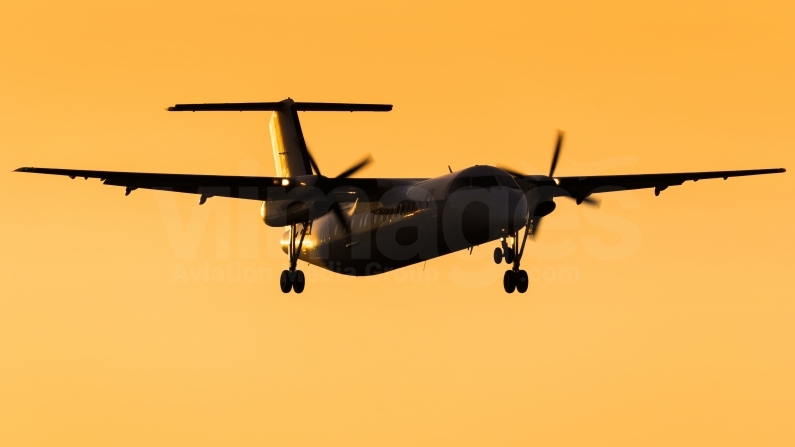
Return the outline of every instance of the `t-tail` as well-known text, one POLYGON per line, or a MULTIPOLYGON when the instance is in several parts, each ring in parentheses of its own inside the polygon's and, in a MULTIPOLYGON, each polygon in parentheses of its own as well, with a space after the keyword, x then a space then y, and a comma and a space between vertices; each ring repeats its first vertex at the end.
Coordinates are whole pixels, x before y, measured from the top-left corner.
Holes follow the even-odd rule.
POLYGON ((181 104, 170 107, 168 111, 273 111, 269 126, 273 153, 275 162, 276 172, 279 177, 293 177, 303 175, 320 174, 319 170, 307 148, 297 112, 302 111, 346 111, 351 112, 362 111, 383 112, 392 110, 392 105, 380 104, 313 103, 305 102, 296 102, 289 98, 278 102, 254 103, 181 104))

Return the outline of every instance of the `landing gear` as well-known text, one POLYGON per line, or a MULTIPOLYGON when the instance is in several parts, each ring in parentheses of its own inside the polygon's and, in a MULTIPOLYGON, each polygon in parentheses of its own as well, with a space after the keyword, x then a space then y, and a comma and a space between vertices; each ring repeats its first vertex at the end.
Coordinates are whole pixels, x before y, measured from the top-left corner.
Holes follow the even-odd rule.
POLYGON ((499 247, 495 248, 493 257, 496 264, 500 264, 504 259, 507 264, 513 264, 515 256, 513 249, 509 247, 503 242, 506 248, 502 249, 499 247))
POLYGON ((293 279, 293 291, 298 294, 302 293, 304 289, 305 285, 305 278, 304 273, 300 270, 296 270, 295 275, 293 279))
POLYGON ((536 222, 532 220, 527 223, 521 244, 518 244, 518 234, 513 235, 512 240, 512 247, 508 247, 507 243, 503 241, 503 249, 495 248, 495 262, 499 263, 497 255, 498 251, 500 252, 500 258, 504 258, 507 264, 513 264, 512 269, 505 272, 503 280, 504 289, 506 293, 512 293, 516 291, 520 293, 525 293, 529 285, 528 273, 524 270, 520 269, 520 262, 523 255, 527 237, 531 230, 535 228, 536 222))
POLYGON ((507 270, 504 275, 503 281, 504 289, 506 293, 513 293, 516 287, 516 273, 512 270, 507 270))
POLYGON ((524 293, 527 291, 529 283, 527 274, 525 270, 507 270, 504 275, 503 282, 504 289, 506 293, 512 293, 516 291, 520 293, 524 293))
POLYGON ((520 270, 515 274, 516 284, 516 290, 520 293, 524 293, 527 291, 529 283, 528 278, 527 272, 524 270, 520 270))
POLYGON ((283 293, 288 293, 292 290, 298 294, 302 293, 305 287, 305 278, 304 274, 301 270, 297 270, 297 262, 301 251, 304 238, 309 224, 304 222, 300 231, 300 238, 296 247, 297 230, 295 224, 291 224, 289 251, 290 265, 289 270, 282 271, 280 278, 280 288, 283 293))
POLYGON ((498 248, 495 248, 493 256, 495 264, 499 264, 502 262, 503 258, 503 253, 501 247, 496 247, 498 248))
POLYGON ((280 288, 283 293, 288 293, 292 290, 298 294, 302 293, 305 287, 305 277, 303 272, 299 270, 292 272, 288 270, 283 270, 280 277, 280 288))
POLYGON ((293 284, 290 277, 290 272, 287 270, 283 270, 280 277, 280 288, 283 293, 289 293, 292 288, 293 284))
POLYGON ((506 248, 504 256, 506 264, 513 264, 515 258, 514 251, 512 248, 506 248))

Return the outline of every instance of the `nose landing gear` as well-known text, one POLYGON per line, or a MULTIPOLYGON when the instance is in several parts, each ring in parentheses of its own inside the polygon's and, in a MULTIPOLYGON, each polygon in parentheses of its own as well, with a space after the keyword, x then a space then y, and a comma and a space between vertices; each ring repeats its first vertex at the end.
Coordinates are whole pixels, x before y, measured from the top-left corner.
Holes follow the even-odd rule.
POLYGON ((509 247, 505 240, 502 240, 502 248, 498 247, 494 249, 494 262, 499 265, 504 259, 506 264, 513 264, 515 256, 515 251, 513 248, 509 247))
POLYGON ((292 290, 298 294, 302 293, 305 287, 305 278, 304 274, 301 270, 297 270, 297 263, 307 229, 309 223, 303 223, 300 232, 300 237, 297 248, 295 242, 297 235, 296 223, 291 225, 289 249, 290 266, 288 270, 283 270, 280 277, 280 288, 283 293, 288 293, 292 290))

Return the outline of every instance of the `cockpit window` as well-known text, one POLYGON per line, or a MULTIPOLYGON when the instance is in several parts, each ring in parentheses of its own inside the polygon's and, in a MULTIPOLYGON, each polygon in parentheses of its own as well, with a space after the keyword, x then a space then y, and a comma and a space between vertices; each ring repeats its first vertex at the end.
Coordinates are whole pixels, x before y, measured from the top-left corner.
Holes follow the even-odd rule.
POLYGON ((470 185, 470 178, 466 177, 461 177, 463 178, 458 178, 454 179, 450 186, 449 193, 452 193, 462 188, 469 187, 470 185))
POLYGON ((471 178, 472 180, 471 185, 475 187, 488 188, 494 186, 498 186, 498 182, 496 176, 476 176, 471 178))
POLYGON ((494 176, 489 175, 485 176, 462 177, 454 179, 449 190, 450 194, 462 188, 471 187, 488 188, 498 186, 506 187, 514 189, 519 189, 519 188, 515 181, 510 176, 494 176))
POLYGON ((513 178, 508 176, 498 176, 497 178, 501 186, 502 186, 515 189, 519 189, 518 185, 517 184, 513 178))

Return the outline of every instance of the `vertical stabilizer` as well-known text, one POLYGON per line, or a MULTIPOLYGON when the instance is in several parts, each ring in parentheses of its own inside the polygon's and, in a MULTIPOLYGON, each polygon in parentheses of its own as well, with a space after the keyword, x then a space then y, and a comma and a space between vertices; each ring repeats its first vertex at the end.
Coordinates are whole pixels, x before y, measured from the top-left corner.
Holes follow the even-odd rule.
POLYGON ((277 176, 282 177, 291 177, 311 174, 312 172, 308 154, 294 102, 290 98, 279 103, 281 107, 273 112, 269 126, 277 176))

